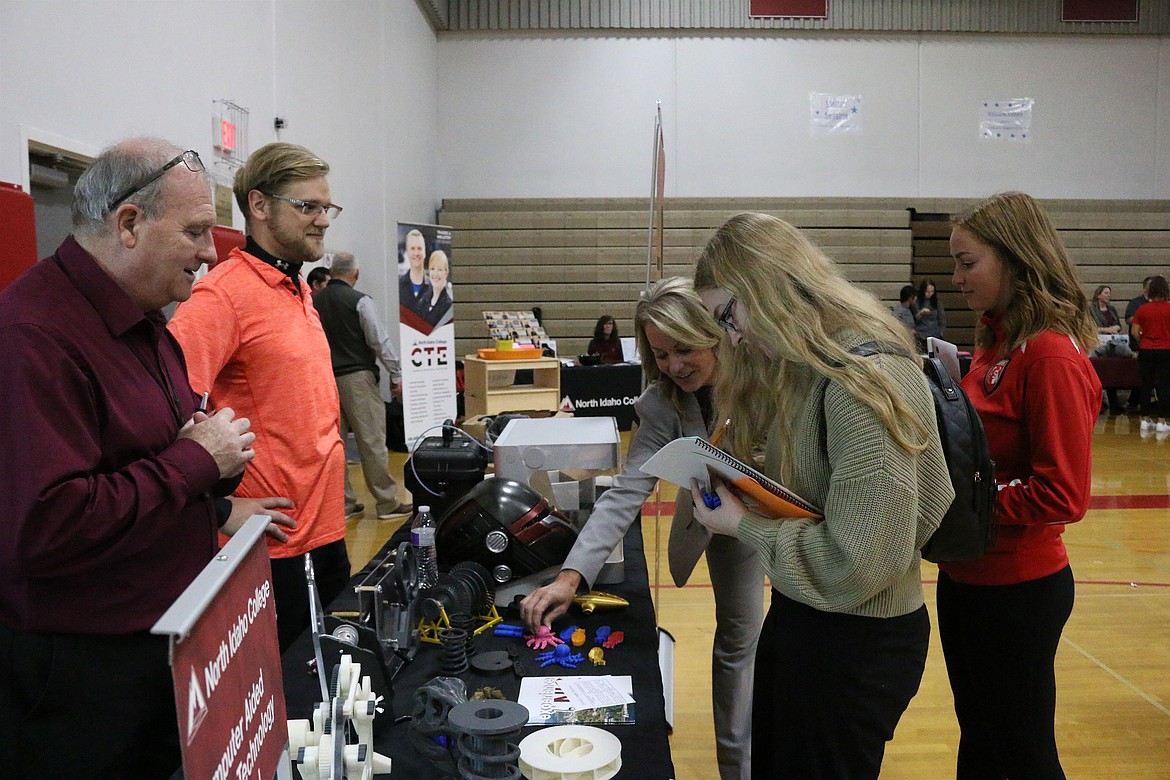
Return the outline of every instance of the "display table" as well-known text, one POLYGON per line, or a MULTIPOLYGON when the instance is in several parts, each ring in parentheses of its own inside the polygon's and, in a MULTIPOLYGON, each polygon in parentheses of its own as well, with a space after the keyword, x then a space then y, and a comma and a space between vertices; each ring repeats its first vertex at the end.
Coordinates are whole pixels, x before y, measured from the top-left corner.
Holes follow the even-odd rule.
MULTIPOLYGON (((626 581, 604 589, 628 600, 631 606, 622 610, 584 615, 575 606, 553 625, 555 632, 573 624, 584 628, 589 641, 579 651, 586 654, 598 627, 607 625, 626 634, 623 643, 605 653, 606 666, 595 667, 587 660, 575 669, 552 666, 541 669, 533 659, 539 651, 529 650, 520 639, 482 635, 476 637, 476 652, 517 647, 528 676, 631 675, 636 717, 635 724, 601 726, 621 739, 623 766, 617 780, 666 780, 674 777, 665 715, 662 683, 658 663, 658 637, 653 605, 651 601, 640 521, 633 524, 624 541, 626 581)), ((416 658, 401 669, 393 682, 393 705, 376 720, 375 749, 393 760, 393 777, 410 778, 438 777, 437 771, 410 745, 409 722, 391 723, 411 713, 415 689, 439 674, 440 650, 437 646, 424 643, 416 658)), ((306 673, 306 663, 312 656, 310 638, 306 633, 282 657, 286 705, 289 718, 309 718, 319 693, 317 678, 306 673)), ((512 672, 484 674, 471 669, 463 677, 469 693, 485 685, 499 689, 514 702, 521 683, 512 672)), ((332 611, 355 609, 356 598, 350 589, 329 606, 332 611)), ((518 610, 497 604, 505 623, 519 624, 518 610)), ((405 525, 382 549, 392 549, 410 534, 405 525)), ((536 731, 538 727, 525 727, 516 741, 536 731)), ((356 585, 364 576, 365 570, 351 579, 356 585)))
POLYGON ((560 361, 555 358, 540 358, 521 360, 486 360, 471 355, 464 357, 465 403, 465 416, 492 415, 507 411, 544 410, 556 411, 560 404, 560 361), (514 373, 519 370, 532 371, 532 384, 505 384, 500 381, 512 382, 514 373))
POLYGON ((634 404, 642 391, 642 369, 640 364, 627 364, 623 363, 592 366, 563 366, 560 372, 561 395, 572 403, 574 416, 583 417, 611 416, 617 419, 619 430, 629 431, 636 417, 634 404))
POLYGON ((1140 387, 1141 383, 1138 360, 1134 358, 1105 357, 1101 358, 1090 358, 1091 363, 1096 371, 1104 389, 1126 389, 1140 387))

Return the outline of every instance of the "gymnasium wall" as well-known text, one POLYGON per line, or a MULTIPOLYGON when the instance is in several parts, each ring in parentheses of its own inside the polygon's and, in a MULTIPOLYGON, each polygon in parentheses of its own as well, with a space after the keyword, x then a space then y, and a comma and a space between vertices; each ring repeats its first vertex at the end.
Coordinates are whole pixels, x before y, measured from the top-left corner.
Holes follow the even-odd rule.
POLYGON ((648 195, 655 101, 662 102, 668 158, 666 194, 672 197, 978 197, 1012 187, 1046 198, 1170 198, 1170 50, 1165 36, 1011 36, 922 34, 816 35, 715 32, 644 34, 450 34, 439 39, 440 147, 439 190, 444 198, 637 197, 648 195), (1033 134, 1027 143, 982 140, 977 127, 980 100, 1021 97, 1035 99, 1033 134), (848 136, 814 136, 809 131, 809 92, 862 96, 862 133, 848 136))

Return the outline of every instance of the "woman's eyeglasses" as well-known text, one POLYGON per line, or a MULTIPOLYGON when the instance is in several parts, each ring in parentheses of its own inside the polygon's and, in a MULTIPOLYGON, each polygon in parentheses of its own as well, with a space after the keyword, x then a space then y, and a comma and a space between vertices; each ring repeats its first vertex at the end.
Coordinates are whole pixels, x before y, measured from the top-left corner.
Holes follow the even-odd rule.
POLYGON ((736 298, 732 297, 725 306, 717 319, 717 324, 729 334, 738 334, 740 331, 733 321, 734 309, 736 302, 736 298))

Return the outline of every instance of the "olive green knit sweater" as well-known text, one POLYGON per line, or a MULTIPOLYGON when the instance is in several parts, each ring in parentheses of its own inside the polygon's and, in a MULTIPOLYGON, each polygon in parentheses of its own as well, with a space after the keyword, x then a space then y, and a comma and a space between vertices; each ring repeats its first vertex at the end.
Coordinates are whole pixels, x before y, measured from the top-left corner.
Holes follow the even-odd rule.
MULTIPOLYGON (((891 437, 872 410, 825 376, 808 376, 810 390, 792 425, 793 478, 787 486, 824 510, 824 520, 774 520, 749 511, 738 526, 738 538, 758 549, 773 587, 790 598, 820 610, 883 618, 908 614, 923 605, 919 549, 939 523, 954 495, 937 432, 933 403, 925 376, 912 360, 898 355, 878 354, 866 359, 877 362, 903 389, 903 395, 932 431, 931 446, 920 454, 906 454, 891 437)), ((776 479, 780 477, 776 430, 771 431, 763 472, 776 479)), ((843 344, 847 349, 856 346, 850 338, 843 344)))

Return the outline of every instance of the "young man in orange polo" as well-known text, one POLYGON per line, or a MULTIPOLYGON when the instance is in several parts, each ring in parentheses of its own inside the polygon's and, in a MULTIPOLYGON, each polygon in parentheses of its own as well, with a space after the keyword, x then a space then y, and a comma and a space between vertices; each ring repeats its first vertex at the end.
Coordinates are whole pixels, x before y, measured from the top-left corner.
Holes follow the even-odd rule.
POLYGON ((307 284, 299 277, 302 264, 319 260, 324 253, 323 235, 342 209, 332 203, 327 177, 329 166, 306 148, 286 143, 271 143, 254 152, 235 176, 234 194, 246 220, 247 242, 195 284, 191 298, 180 306, 169 326, 186 354, 190 383, 197 393, 209 392, 211 408, 230 407, 250 421, 265 443, 248 466, 236 496, 284 496, 296 504, 288 512, 298 524, 285 545, 269 545, 279 637, 282 652, 310 624, 303 556, 311 554, 322 602, 328 604, 346 585, 351 572, 345 544, 343 481, 346 454, 339 434, 339 401, 330 361, 330 350, 307 284))

